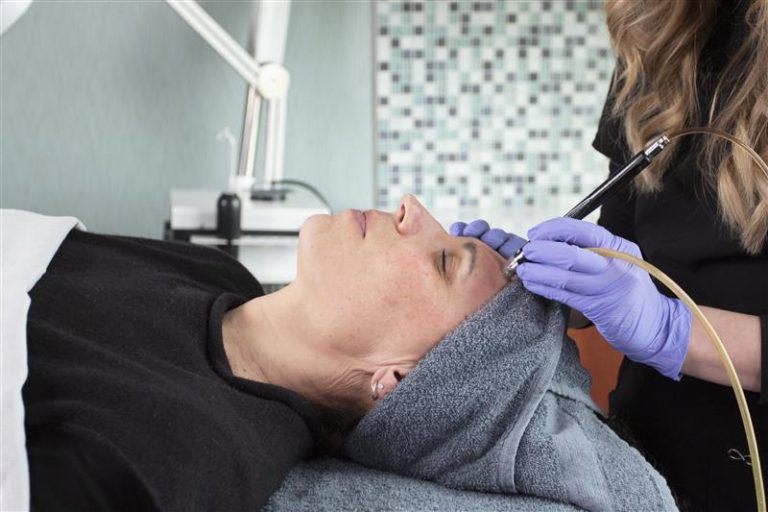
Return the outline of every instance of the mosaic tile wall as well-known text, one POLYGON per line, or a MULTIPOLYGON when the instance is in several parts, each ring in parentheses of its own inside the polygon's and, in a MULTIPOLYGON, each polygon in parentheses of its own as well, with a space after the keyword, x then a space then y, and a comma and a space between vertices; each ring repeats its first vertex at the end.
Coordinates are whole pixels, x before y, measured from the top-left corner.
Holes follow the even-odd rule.
MULTIPOLYGON (((434 211, 472 211, 502 218, 510 212, 526 212, 527 220, 561 214, 607 176, 607 160, 590 147, 614 66, 600 0, 413 1, 379 0, 375 3, 377 207, 393 208, 404 192, 416 193, 434 211)), ((508 229, 521 228, 502 222, 508 229)))

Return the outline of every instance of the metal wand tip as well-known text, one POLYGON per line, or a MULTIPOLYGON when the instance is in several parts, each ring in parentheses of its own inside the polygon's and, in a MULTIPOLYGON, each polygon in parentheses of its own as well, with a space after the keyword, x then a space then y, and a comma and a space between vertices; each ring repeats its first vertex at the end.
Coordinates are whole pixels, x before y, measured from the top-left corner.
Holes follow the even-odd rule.
POLYGON ((511 280, 516 277, 516 270, 519 265, 524 259, 524 254, 522 249, 521 249, 512 257, 504 268, 504 273, 507 279, 511 280))
POLYGON ((503 271, 506 278, 511 281, 512 280, 516 277, 516 269, 518 266, 518 262, 516 261, 512 261, 506 266, 505 267, 503 271))

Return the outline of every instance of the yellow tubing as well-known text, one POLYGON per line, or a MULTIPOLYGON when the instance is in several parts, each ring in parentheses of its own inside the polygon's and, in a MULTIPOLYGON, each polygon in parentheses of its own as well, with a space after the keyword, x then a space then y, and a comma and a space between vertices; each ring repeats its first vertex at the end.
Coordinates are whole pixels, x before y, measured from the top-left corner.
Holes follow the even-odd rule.
MULTIPOLYGON (((700 309, 681 287, 659 269, 644 260, 628 254, 604 248, 589 248, 589 250, 603 256, 621 259, 644 269, 662 283, 678 297, 701 322, 718 352, 725 368, 736 398, 744 427, 749 449, 757 503, 757 511, 766 512, 766 504, 760 459, 752 421, 743 390, 732 362, 721 340, 711 324, 704 315, 700 309)), ((768 371, 764 367, 761 371, 768 371)))
POLYGON ((682 136, 694 134, 711 135, 724 139, 736 145, 745 150, 767 179, 768 177, 768 165, 753 148, 743 141, 725 132, 705 127, 696 127, 692 128, 684 129, 671 133, 668 137, 670 141, 682 136))

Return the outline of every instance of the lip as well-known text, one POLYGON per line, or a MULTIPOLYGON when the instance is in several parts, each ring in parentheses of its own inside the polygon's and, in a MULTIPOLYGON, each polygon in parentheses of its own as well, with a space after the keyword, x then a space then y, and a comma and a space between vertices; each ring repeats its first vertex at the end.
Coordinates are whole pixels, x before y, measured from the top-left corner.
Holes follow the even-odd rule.
POLYGON ((363 237, 365 237, 366 233, 367 223, 367 219, 365 213, 358 210, 352 210, 352 212, 358 222, 360 226, 363 237))

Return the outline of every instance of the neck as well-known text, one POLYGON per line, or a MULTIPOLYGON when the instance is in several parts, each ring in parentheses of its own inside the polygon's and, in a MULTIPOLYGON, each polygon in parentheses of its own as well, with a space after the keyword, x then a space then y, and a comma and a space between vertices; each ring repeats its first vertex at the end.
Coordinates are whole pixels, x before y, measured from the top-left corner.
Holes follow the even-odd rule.
POLYGON ((329 348, 331 344, 325 342, 324 337, 331 333, 324 333, 311 316, 311 304, 302 303, 302 295, 293 283, 274 293, 256 298, 230 311, 224 316, 222 330, 225 351, 234 375, 245 379, 272 384, 292 390, 317 403, 326 403, 329 394, 327 390, 342 387, 356 387, 356 366, 353 360, 329 348))

